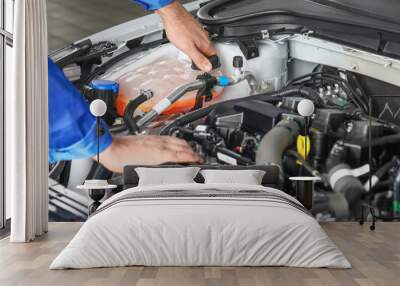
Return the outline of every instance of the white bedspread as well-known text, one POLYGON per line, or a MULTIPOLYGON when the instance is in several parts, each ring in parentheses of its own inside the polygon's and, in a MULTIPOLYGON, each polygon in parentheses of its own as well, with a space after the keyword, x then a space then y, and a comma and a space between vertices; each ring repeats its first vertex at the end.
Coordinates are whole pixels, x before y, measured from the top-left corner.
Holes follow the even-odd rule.
POLYGON ((157 266, 272 266, 317 267, 349 268, 350 264, 341 252, 329 238, 314 218, 290 202, 300 204, 293 198, 278 190, 259 186, 215 184, 185 184, 144 187, 138 187, 126 190, 110 198, 101 205, 97 213, 84 224, 73 239, 50 266, 51 269, 74 268, 109 267, 134 265, 157 266), (205 193, 249 190, 266 192, 267 197, 243 196, 206 196, 140 197, 134 197, 140 192, 162 192, 175 190, 205 193))

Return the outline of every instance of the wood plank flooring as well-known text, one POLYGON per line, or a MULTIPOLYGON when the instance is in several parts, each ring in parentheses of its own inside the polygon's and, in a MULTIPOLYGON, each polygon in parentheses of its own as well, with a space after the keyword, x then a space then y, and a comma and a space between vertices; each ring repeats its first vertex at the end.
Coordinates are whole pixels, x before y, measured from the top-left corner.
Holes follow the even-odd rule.
POLYGON ((0 241, 0 285, 5 286, 30 285, 28 286, 45 285, 69 286, 80 285, 86 286, 93 285, 97 286, 104 285, 169 286, 192 285, 206 286, 219 285, 233 286, 296 285, 330 285, 393 286, 400 286, 400 223, 378 223, 376 232, 369 231, 368 225, 360 226, 355 222, 338 222, 336 223, 324 223, 323 227, 350 261, 354 268, 348 270, 330 269, 311 269, 276 267, 135 267, 92 269, 86 270, 48 270, 49 264, 75 234, 80 227, 80 223, 51 223, 49 233, 35 242, 28 244, 10 244, 7 238, 0 241))

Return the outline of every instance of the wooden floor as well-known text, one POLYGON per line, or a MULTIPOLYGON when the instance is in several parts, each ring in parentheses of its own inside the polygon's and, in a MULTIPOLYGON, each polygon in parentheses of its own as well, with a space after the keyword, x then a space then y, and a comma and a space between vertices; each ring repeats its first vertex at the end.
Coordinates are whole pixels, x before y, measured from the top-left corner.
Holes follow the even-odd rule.
POLYGON ((68 242, 80 227, 80 223, 51 223, 49 234, 31 244, 10 244, 7 238, 0 241, 0 286, 7 286, 27 285, 31 286, 40 285, 70 286, 105 285, 164 285, 168 286, 191 285, 225 285, 229 286, 240 285, 248 286, 253 285, 330 285, 380 285, 385 286, 400 285, 400 223, 378 223, 376 232, 371 232, 367 225, 360 226, 356 223, 325 223, 323 227, 344 253, 353 265, 353 269, 347 270, 323 269, 308 269, 277 267, 137 267, 79 270, 48 270, 49 264, 68 242))

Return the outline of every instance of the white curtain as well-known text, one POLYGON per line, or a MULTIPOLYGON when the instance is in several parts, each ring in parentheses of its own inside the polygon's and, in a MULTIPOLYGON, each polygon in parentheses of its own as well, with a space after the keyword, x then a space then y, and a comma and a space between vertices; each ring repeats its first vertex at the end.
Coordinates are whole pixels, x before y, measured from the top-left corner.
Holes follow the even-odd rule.
POLYGON ((48 120, 47 101, 47 31, 46 0, 16 0, 15 5, 14 32, 14 46, 13 50, 14 64, 11 96, 6 99, 6 187, 11 189, 11 233, 10 242, 27 242, 32 240, 46 232, 48 227, 48 181, 47 176, 48 170, 47 159, 48 145, 47 124, 48 120))

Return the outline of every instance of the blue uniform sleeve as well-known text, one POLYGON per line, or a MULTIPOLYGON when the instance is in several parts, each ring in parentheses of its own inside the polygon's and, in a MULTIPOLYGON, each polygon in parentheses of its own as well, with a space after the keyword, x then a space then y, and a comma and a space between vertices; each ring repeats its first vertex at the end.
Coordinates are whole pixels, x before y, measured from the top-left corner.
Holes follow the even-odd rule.
MULTIPOLYGON (((90 112, 88 104, 80 93, 59 68, 48 58, 48 97, 49 129, 49 161, 53 163, 62 160, 68 160, 92 157, 97 154, 96 118, 90 112)), ((104 131, 100 137, 100 152, 104 151, 112 142, 112 137, 105 122, 101 120, 101 127, 104 131)))
POLYGON ((157 10, 173 2, 175 0, 131 0, 134 2, 138 4, 144 8, 146 10, 157 10))

